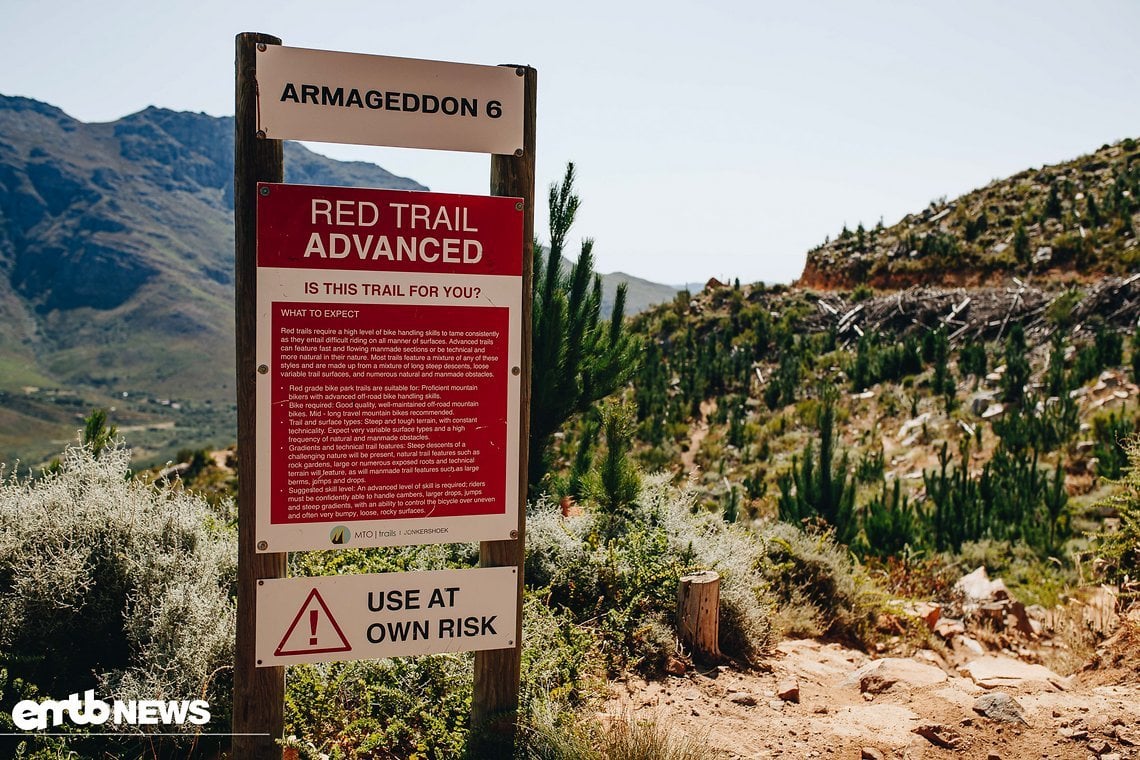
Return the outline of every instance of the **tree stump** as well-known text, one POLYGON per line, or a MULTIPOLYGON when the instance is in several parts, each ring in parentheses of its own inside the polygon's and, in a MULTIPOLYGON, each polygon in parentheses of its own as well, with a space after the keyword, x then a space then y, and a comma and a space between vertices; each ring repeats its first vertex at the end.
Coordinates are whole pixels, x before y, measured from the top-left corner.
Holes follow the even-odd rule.
POLYGON ((683 644, 689 647, 695 658, 707 661, 718 661, 721 656, 718 645, 719 635, 719 595, 720 577, 716 572, 702 571, 681 577, 678 588, 677 619, 678 633, 683 644))

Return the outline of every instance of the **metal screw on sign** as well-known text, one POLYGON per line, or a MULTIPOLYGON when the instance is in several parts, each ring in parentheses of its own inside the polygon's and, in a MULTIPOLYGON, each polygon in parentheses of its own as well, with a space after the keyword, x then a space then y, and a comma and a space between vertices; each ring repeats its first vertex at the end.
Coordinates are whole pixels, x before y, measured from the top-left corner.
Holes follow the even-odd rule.
POLYGON ((265 541, 260 541, 257 545, 258 550, 264 551, 268 549, 268 543, 265 541))
POLYGON ((516 367, 512 367, 512 375, 516 376, 520 375, 521 371, 520 367, 514 366, 516 367))
POLYGON ((523 211, 524 207, 524 203, 522 202, 517 202, 515 205, 515 210, 518 211, 523 211))
POLYGON ((512 540, 516 540, 517 539, 519 534, 517 530, 512 530, 509 535, 512 540))
POLYGON ((269 369, 267 365, 262 364, 258 366, 257 371, 258 373, 263 375, 268 373, 269 369))
POLYGON ((264 580, 258 580, 258 584, 259 586, 263 586, 264 584, 264 580))
POLYGON ((270 187, 264 186, 259 189, 260 196, 268 196, 270 193, 270 187))
POLYGON ((267 45, 264 43, 257 43, 257 48, 259 52, 265 52, 267 49, 267 45))
POLYGON ((265 139, 266 137, 266 132, 263 130, 258 130, 255 134, 255 136, 259 139, 265 139))
POLYGON ((516 68, 516 75, 521 77, 525 75, 525 71, 524 67, 520 67, 522 66, 516 68))
POLYGON ((524 155, 524 151, 521 147, 514 152, 514 156, 520 158, 524 155))

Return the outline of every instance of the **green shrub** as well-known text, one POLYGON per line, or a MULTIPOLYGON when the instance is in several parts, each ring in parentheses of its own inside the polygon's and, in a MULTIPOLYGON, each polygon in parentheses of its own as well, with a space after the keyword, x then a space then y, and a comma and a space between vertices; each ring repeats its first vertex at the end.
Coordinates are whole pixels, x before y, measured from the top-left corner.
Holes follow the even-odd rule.
POLYGON ((528 714, 547 706, 556 705, 567 710, 578 708, 605 692, 603 664, 599 650, 600 642, 590 629, 577 623, 569 614, 550 605, 541 591, 527 591, 524 598, 524 625, 520 703, 522 712, 528 714))
POLYGON ((980 378, 984 377, 987 371, 987 356, 984 343, 970 341, 963 344, 959 352, 959 370, 963 377, 972 374, 975 378, 975 388, 980 378))
POLYGON ((1096 444, 1092 454, 1097 460, 1097 473, 1100 477, 1112 480, 1119 479, 1128 463, 1128 440, 1135 433, 1136 427, 1135 420, 1127 418, 1123 410, 1119 416, 1114 412, 1107 415, 1099 415, 1093 418, 1093 433, 1096 444))
POLYGON ((632 405, 610 400, 603 406, 601 416, 605 439, 604 453, 595 467, 581 476, 582 492, 584 499, 597 505, 604 518, 602 526, 606 539, 612 539, 628 528, 640 487, 640 475, 629 455, 632 444, 631 439, 635 424, 634 410, 632 405))
POLYGON ((892 491, 886 481, 882 482, 882 492, 867 502, 860 514, 860 523, 862 530, 861 554, 865 555, 871 554, 881 557, 900 555, 907 546, 918 548, 922 543, 919 518, 914 507, 901 492, 901 481, 896 477, 892 491))
MULTIPOLYGON (((119 442, 103 440, 97 455, 93 445, 67 448, 54 468, 36 480, 10 474, 0 481, 0 665, 12 680, 34 685, 43 697, 59 698, 94 687, 102 699, 197 699, 205 695, 211 705, 211 732, 224 731, 228 721, 235 621, 236 536, 230 524, 232 504, 226 501, 218 508, 176 486, 143 483, 130 477, 130 452, 119 442)), ((14 694, 5 688, 4 705, 9 705, 14 694)))
POLYGON ((564 519, 555 504, 541 500, 528 513, 527 583, 548 594, 552 607, 564 609, 574 622, 593 625, 605 643, 602 653, 610 669, 634 668, 649 674, 661 667, 675 610, 677 585, 682 574, 695 569, 711 569, 721 574, 721 650, 730 655, 753 661, 773 644, 769 619, 772 608, 767 579, 758 572, 763 547, 755 536, 711 513, 695 510, 696 491, 672 487, 667 473, 645 477, 627 531, 605 541, 603 532, 605 516, 595 512, 564 519))
POLYGON ((330 550, 296 552, 289 554, 289 571, 291 576, 311 576, 420 571, 447 568, 464 568, 476 565, 478 557, 478 544, 469 543, 465 544, 440 544, 384 548, 353 548, 330 550))
POLYGON ((848 551, 834 540, 832 532, 823 525, 807 531, 786 523, 774 523, 766 528, 760 536, 763 554, 759 569, 780 606, 785 627, 781 632, 831 636, 864 646, 870 642, 877 613, 882 601, 880 592, 862 570, 854 564, 848 551), (815 622, 816 630, 797 630, 787 623, 794 620, 815 622))
POLYGON ((308 758, 326 757, 330 760, 362 760, 366 758, 400 758, 417 757, 434 760, 448 760, 462 756, 467 738, 473 679, 473 656, 460 654, 293 666, 288 670, 285 701, 285 734, 296 736, 296 744, 308 758))
POLYGON ((818 414, 819 460, 815 460, 814 441, 809 440, 802 457, 793 456, 791 468, 778 476, 777 481, 780 491, 778 507, 780 520, 794 523, 817 517, 827 522, 835 530, 840 543, 850 543, 859 528, 854 517, 855 483, 848 473, 848 456, 845 451, 836 461, 836 447, 838 435, 834 428, 835 414, 835 398, 826 393, 818 414))
POLYGON ((1071 326, 1074 320, 1074 310, 1083 298, 1082 292, 1075 287, 1071 287, 1053 300, 1046 309, 1045 315, 1048 322, 1055 327, 1064 328, 1071 326))
POLYGON ((1096 535, 1093 549, 1102 576, 1106 582, 1119 585, 1124 606, 1129 602, 1140 598, 1140 498, 1140 443, 1133 439, 1127 442, 1129 466, 1123 470, 1123 477, 1116 485, 1115 491, 1097 505, 1113 509, 1120 520, 1119 528, 1112 531, 1103 531, 1096 535))

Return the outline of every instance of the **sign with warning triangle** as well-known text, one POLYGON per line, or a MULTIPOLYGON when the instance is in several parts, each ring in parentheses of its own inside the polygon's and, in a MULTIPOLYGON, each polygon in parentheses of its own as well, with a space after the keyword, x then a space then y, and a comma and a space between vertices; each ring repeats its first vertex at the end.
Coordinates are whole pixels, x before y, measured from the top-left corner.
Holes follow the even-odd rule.
POLYGON ((316 588, 313 588, 275 650, 277 656, 339 652, 349 652, 352 648, 336 620, 316 588))
POLYGON ((515 566, 395 573, 259 580, 256 601, 256 663, 259 667, 507 648, 515 646, 519 637, 517 626, 518 575, 515 566))

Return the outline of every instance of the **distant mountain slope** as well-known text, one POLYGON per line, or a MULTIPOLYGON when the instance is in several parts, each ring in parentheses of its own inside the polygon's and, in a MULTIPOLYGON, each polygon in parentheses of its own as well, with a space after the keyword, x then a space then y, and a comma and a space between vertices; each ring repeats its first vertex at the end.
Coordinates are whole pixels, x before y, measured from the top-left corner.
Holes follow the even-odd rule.
MULTIPOLYGON (((212 442, 225 446, 234 439, 233 244, 233 119, 150 108, 111 123, 85 125, 57 108, 31 99, 0 96, 0 318, 6 326, 0 333, 0 462, 49 456, 74 435, 83 415, 95 406, 116 406, 112 419, 127 430, 135 450, 144 456, 167 456, 180 448, 212 442)), ((285 179, 293 183, 427 190, 423 185, 364 162, 342 162, 320 156, 295 143, 285 143, 285 179)), ((628 314, 673 298, 674 289, 621 274, 602 276, 607 316, 618 281, 629 282, 628 314)))
POLYGON ((994 283, 1010 275, 1054 278, 1099 276, 1133 271, 1140 262, 1137 234, 1140 208, 1140 142, 1127 139, 1071 161, 1022 172, 947 202, 943 199, 889 227, 847 229, 810 252, 799 285, 806 287, 850 289, 863 282, 879 288, 906 287, 915 283, 964 285, 994 283))
POLYGON ((612 311, 613 299, 618 285, 623 283, 627 285, 626 315, 637 314, 653 306, 665 303, 673 299, 679 290, 671 286, 656 283, 621 272, 602 275, 602 294, 601 313, 603 318, 608 318, 612 311))
MULTIPOLYGON (((53 429, 68 437, 78 414, 113 397, 119 399, 121 419, 137 411, 140 423, 171 415, 170 398, 181 399, 180 410, 195 406, 233 407, 233 119, 151 108, 107 124, 82 124, 57 108, 30 99, 0 96, 0 317, 8 327, 0 333, 0 399, 0 461, 29 453, 23 431, 53 429), (146 410, 122 401, 140 395, 166 403, 146 410)), ((314 154, 299 144, 286 143, 286 181, 423 190, 425 186, 366 163, 342 163, 314 154)))

